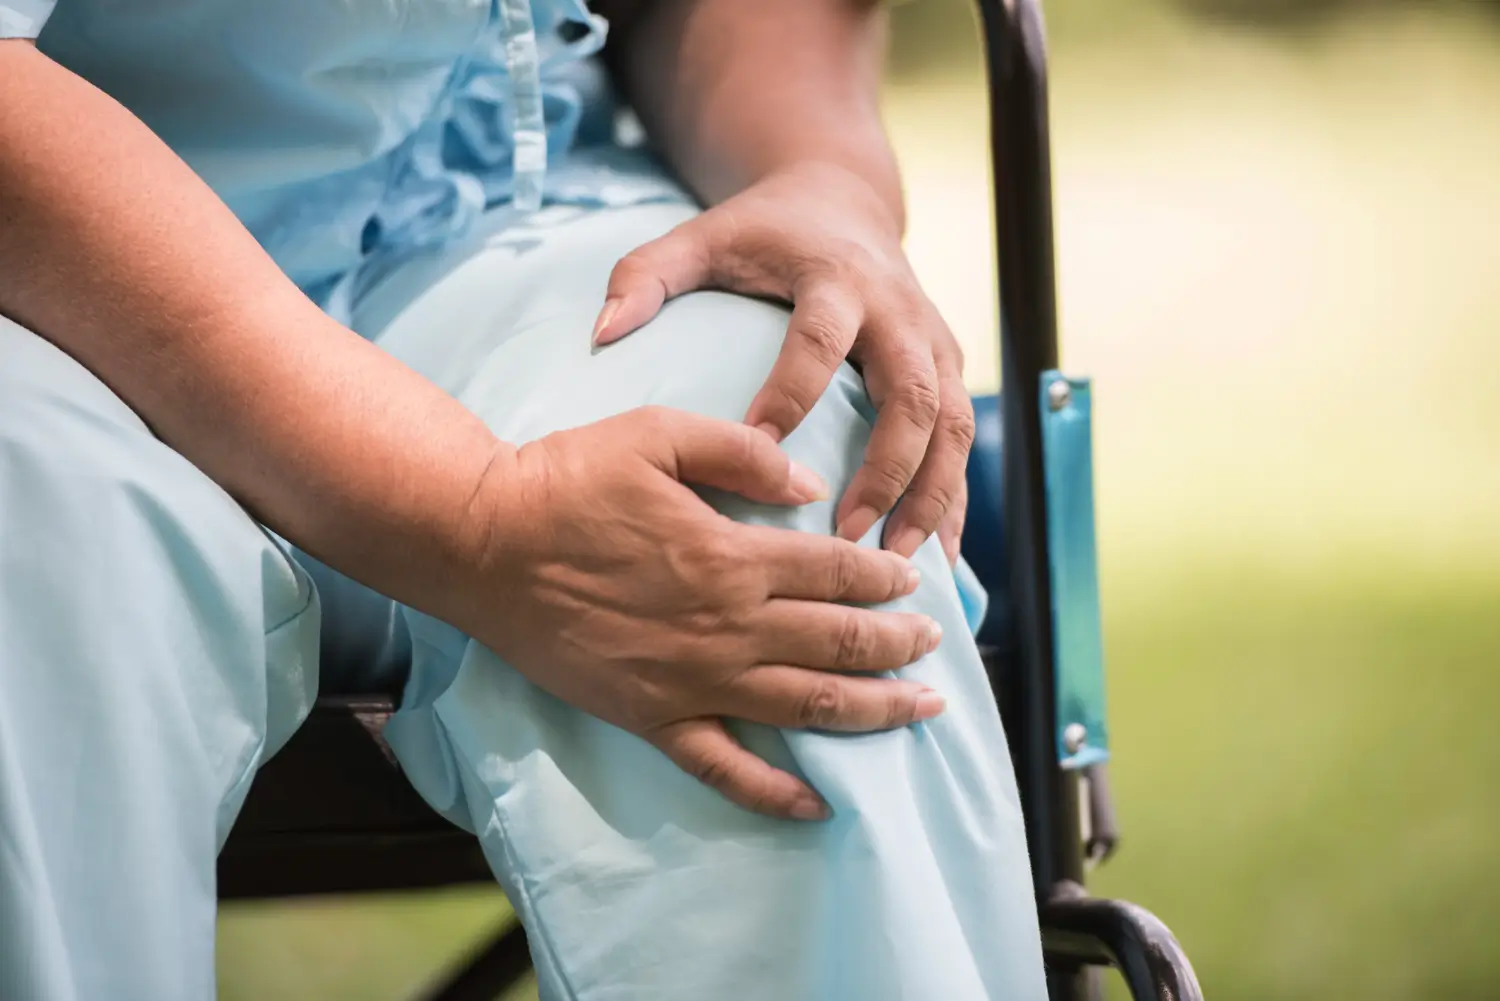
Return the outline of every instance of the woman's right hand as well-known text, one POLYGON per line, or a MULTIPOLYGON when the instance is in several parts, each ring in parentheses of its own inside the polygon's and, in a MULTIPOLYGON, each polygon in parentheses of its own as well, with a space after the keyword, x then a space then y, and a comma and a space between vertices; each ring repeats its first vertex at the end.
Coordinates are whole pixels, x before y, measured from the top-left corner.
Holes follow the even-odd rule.
POLYGON ((784 728, 867 731, 900 727, 942 712, 942 696, 914 682, 863 675, 901 668, 937 648, 938 624, 921 615, 877 611, 844 603, 880 603, 911 593, 918 580, 912 564, 897 555, 829 537, 735 522, 715 511, 684 483, 716 488, 769 504, 798 505, 826 497, 826 488, 812 473, 792 463, 768 435, 744 425, 660 408, 643 408, 587 426, 542 437, 492 466, 470 511, 486 525, 480 586, 468 592, 484 600, 455 621, 541 687, 570 704, 647 739, 686 771, 742 806, 771 815, 813 820, 826 816, 826 806, 808 786, 739 746, 720 721, 726 715, 784 728))

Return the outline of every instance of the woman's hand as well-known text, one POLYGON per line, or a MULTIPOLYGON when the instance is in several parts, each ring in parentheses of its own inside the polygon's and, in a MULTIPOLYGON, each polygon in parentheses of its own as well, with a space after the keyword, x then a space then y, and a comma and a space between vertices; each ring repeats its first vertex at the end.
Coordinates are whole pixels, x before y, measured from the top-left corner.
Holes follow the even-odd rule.
POLYGON ((616 265, 595 331, 596 343, 616 341, 649 320, 667 299, 699 288, 715 288, 791 301, 794 310, 781 356, 745 418, 778 440, 797 426, 824 392, 837 366, 847 358, 859 367, 879 413, 862 467, 841 501, 837 515, 838 535, 857 540, 900 500, 885 529, 885 546, 906 557, 936 530, 951 561, 956 560, 966 504, 965 467, 974 429, 973 410, 962 379, 962 352, 946 324, 920 288, 900 245, 899 227, 879 195, 855 173, 827 164, 806 164, 776 173, 626 256, 616 265))
POLYGON ((912 592, 918 577, 907 559, 830 537, 739 524, 716 512, 684 483, 721 489, 769 504, 800 505, 827 495, 823 484, 750 426, 648 407, 588 426, 547 436, 496 462, 471 507, 476 523, 493 527, 482 548, 485 581, 463 591, 483 600, 455 620, 538 685, 572 705, 646 738, 688 772, 745 807, 773 815, 813 820, 825 815, 824 803, 805 784, 738 746, 719 719, 727 715, 779 727, 872 732, 901 726, 941 713, 942 697, 918 683, 861 675, 900 668, 937 648, 940 629, 926 616, 875 611, 834 602, 878 603, 912 592))

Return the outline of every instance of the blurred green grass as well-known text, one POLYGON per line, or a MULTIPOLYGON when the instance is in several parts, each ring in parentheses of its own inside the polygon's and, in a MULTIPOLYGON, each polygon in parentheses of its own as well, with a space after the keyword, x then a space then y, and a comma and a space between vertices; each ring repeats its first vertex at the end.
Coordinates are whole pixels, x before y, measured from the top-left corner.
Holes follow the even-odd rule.
MULTIPOLYGON (((1448 6, 1390 6, 1287 31, 1184 18, 1166 5, 1067 1, 1048 5, 1055 31, 1052 76, 1060 286, 1066 366, 1096 376, 1101 554, 1116 760, 1112 772, 1127 843, 1096 884, 1156 909, 1184 939, 1214 999, 1401 999, 1497 997, 1500 860, 1500 753, 1490 730, 1500 689, 1500 361, 1499 176, 1500 43, 1489 22, 1448 6)), ((889 118, 906 170, 913 211, 909 247, 920 274, 969 351, 971 386, 995 386, 985 125, 977 47, 963 0, 926 0, 898 8, 889 118)), ((395 1001, 508 913, 497 893, 479 891, 420 898, 225 910, 219 962, 224 1001, 265 997, 395 1001)))
POLYGON ((1499 685, 1492 669, 1500 649, 1500 574, 1445 576, 1383 563, 1291 582, 1270 567, 1208 566, 1182 574, 1176 586, 1137 593, 1119 566, 1111 574, 1109 631, 1117 763, 1111 768, 1126 840, 1122 854, 1099 874, 1098 889, 1143 903, 1165 917, 1184 940, 1212 999, 1363 999, 1490 998, 1500 980, 1500 955, 1492 947, 1500 906, 1492 892, 1500 869, 1493 777, 1500 772, 1500 753, 1488 735, 1499 685))

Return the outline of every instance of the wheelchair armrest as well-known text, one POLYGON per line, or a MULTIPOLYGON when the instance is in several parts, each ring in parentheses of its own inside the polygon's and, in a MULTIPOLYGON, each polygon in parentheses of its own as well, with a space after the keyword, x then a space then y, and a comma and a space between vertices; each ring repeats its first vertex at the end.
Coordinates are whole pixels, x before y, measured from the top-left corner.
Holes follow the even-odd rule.
POLYGON ((1164 923, 1142 907, 1122 901, 1089 897, 1081 886, 1065 882, 1040 909, 1044 951, 1049 962, 1064 965, 1113 966, 1120 971, 1135 1001, 1202 1001, 1203 994, 1194 971, 1182 947, 1164 923))

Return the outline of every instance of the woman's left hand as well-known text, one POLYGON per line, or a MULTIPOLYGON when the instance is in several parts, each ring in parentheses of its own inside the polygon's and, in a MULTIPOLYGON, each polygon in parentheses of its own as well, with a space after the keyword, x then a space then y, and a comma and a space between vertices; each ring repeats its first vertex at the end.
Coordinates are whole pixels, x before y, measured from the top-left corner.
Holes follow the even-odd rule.
POLYGON ((839 364, 847 358, 859 367, 878 413, 863 465, 841 500, 836 517, 839 536, 856 541, 894 507, 883 536, 886 548, 908 557, 936 531, 951 562, 957 558, 966 504, 965 467, 974 432, 974 414, 962 377, 963 352, 920 286, 901 247, 899 225, 873 188, 853 172, 825 164, 806 164, 775 173, 627 255, 615 267, 593 337, 598 345, 618 340, 656 315, 666 299, 698 289, 711 288, 785 300, 794 307, 783 351, 744 419, 779 440, 792 431, 822 396, 839 364))

